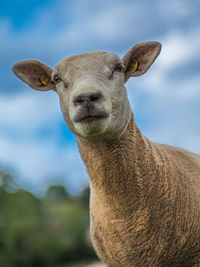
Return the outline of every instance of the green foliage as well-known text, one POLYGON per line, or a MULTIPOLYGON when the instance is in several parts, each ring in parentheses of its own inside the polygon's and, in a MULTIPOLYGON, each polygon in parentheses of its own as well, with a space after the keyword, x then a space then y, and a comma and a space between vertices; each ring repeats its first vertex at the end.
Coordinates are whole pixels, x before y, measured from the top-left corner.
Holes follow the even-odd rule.
POLYGON ((90 259, 95 259, 96 257, 89 241, 88 234, 89 223, 88 200, 88 189, 80 197, 71 197, 63 185, 53 185, 49 187, 43 199, 39 199, 29 192, 21 189, 17 189, 13 177, 0 171, 0 266, 13 267, 61 266, 65 266, 69 263, 77 260, 77 259, 86 261, 90 259))
POLYGON ((3 189, 7 191, 13 191, 17 189, 17 185, 13 177, 8 173, 6 173, 0 170, 0 189, 3 189))
POLYGON ((47 190, 45 195, 45 199, 48 201, 53 201, 53 202, 57 201, 70 199, 70 197, 68 193, 63 185, 54 185, 56 184, 49 186, 47 190))
POLYGON ((91 188, 88 187, 84 188, 79 198, 78 198, 80 202, 81 202, 87 206, 88 208, 89 204, 90 190, 90 189, 91 188))

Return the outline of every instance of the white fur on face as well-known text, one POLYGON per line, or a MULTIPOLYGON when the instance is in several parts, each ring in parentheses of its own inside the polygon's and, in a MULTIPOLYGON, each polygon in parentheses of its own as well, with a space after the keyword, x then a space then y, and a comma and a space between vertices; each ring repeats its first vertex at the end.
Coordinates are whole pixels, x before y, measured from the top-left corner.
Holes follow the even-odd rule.
POLYGON ((118 72, 118 71, 112 72, 117 63, 122 65, 123 64, 119 58, 111 53, 103 52, 94 52, 92 53, 85 54, 78 56, 74 56, 67 58, 60 62, 56 68, 58 74, 62 80, 57 85, 57 91, 60 97, 61 108, 66 122, 68 126, 74 133, 83 137, 88 138, 95 136, 101 137, 112 136, 122 132, 128 122, 130 115, 130 109, 129 104, 124 86, 124 75, 123 70, 118 72), (79 117, 81 118, 87 115, 87 109, 81 105, 75 105, 74 100, 77 96, 88 95, 92 94, 100 94, 101 98, 97 101, 93 103, 89 113, 89 114, 95 118, 77 121, 79 117), (94 117, 99 115, 103 116, 103 118, 94 117))

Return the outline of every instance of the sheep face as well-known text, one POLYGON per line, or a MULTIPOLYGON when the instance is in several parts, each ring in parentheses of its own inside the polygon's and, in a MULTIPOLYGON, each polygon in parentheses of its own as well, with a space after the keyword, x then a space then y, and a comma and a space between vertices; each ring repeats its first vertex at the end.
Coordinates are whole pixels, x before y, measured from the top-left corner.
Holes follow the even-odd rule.
POLYGON ((87 138, 110 138, 114 135, 118 134, 122 132, 128 121, 130 114, 130 109, 124 85, 124 80, 125 78, 123 61, 115 55, 107 52, 98 51, 96 52, 69 57, 61 61, 56 67, 52 74, 52 79, 55 80, 56 90, 60 98, 61 108, 66 122, 69 128, 77 135, 87 138))
POLYGON ((94 139, 98 140, 111 139, 121 134, 125 128, 129 120, 131 112, 124 84, 129 77, 142 75, 151 65, 160 52, 161 45, 156 42, 147 42, 138 44, 131 48, 122 59, 112 53, 100 51, 67 57, 60 62, 54 70, 39 61, 31 60, 24 61, 17 63, 13 66, 14 73, 22 80, 35 89, 44 91, 51 89, 55 90, 59 94, 61 107, 65 120, 69 128, 78 136, 88 139, 94 139))

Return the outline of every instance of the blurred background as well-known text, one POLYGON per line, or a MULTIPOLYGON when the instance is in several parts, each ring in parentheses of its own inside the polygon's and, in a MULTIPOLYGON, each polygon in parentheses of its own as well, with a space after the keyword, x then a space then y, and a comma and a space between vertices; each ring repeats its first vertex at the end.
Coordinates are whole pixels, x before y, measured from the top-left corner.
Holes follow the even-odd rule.
POLYGON ((88 202, 89 194, 87 174, 80 158, 74 136, 67 128, 62 117, 56 93, 34 91, 14 76, 11 70, 12 65, 18 61, 26 59, 37 59, 53 67, 64 57, 93 50, 109 50, 122 57, 130 47, 139 42, 154 40, 161 42, 163 46, 160 56, 151 68, 143 77, 133 78, 126 84, 129 97, 136 121, 145 136, 154 141, 179 146, 200 154, 200 0, 192 0, 151 1, 145 0, 72 0, 15 0, 9 1, 1 0, 0 5, 0 196, 0 266, 7 267, 24 266, 70 266, 78 262, 85 263, 95 261, 96 257, 90 245, 88 230, 88 202))

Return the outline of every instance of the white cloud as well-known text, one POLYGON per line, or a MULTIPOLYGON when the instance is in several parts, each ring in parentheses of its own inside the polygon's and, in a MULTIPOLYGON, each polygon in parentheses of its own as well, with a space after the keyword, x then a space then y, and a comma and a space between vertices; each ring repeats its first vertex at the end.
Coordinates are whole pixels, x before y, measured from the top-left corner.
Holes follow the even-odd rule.
POLYGON ((17 129, 21 131, 28 131, 29 133, 35 129, 35 128, 39 127, 45 123, 52 122, 56 120, 60 115, 58 100, 54 93, 46 92, 39 93, 40 92, 28 93, 19 94, 12 96, 13 95, 7 96, 0 96, 0 124, 2 128, 6 127, 10 129, 17 129))
POLYGON ((200 56, 200 52, 199 48, 200 44, 200 27, 199 25, 191 31, 190 32, 180 31, 170 32, 170 35, 166 36, 164 40, 163 41, 164 46, 163 47, 163 52, 161 55, 159 62, 161 66, 164 66, 168 68, 172 67, 176 67, 176 66, 186 62, 188 62, 188 65, 194 59, 199 56, 200 56))

